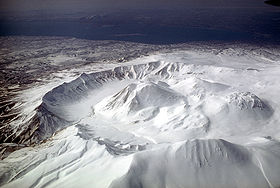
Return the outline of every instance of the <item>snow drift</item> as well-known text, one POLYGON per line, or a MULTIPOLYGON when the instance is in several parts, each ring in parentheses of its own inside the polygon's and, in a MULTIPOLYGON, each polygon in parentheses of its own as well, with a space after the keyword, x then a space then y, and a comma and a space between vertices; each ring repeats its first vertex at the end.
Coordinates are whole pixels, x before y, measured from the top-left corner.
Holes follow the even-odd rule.
MULTIPOLYGON (((265 170, 261 167, 260 158, 263 162, 272 167, 274 163, 276 171, 272 173, 280 174, 279 163, 275 164, 278 160, 276 156, 273 160, 266 155, 275 155, 269 152, 266 154, 257 152, 260 148, 249 147, 245 147, 228 142, 224 140, 218 140, 210 139, 208 140, 195 140, 179 143, 152 151, 148 151, 136 154, 128 171, 124 176, 112 183, 111 187, 121 188, 128 188, 132 187, 139 188, 151 187, 155 188, 168 187, 211 187, 215 188, 224 187, 276 187, 280 182, 274 175, 265 170)), ((279 143, 278 145, 274 149, 279 151, 279 143)))

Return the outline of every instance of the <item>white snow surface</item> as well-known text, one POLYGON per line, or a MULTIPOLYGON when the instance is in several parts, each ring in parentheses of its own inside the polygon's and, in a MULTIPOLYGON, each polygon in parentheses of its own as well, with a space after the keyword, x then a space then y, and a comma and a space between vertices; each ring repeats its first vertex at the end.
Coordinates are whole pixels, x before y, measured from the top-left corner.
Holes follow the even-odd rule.
POLYGON ((280 186, 280 62, 272 59, 263 58, 261 54, 248 53, 241 55, 231 48, 230 53, 216 53, 187 50, 152 55, 136 59, 114 68, 81 75, 77 79, 59 86, 46 93, 42 99, 40 107, 35 113, 40 118, 40 127, 37 134, 39 139, 48 139, 39 145, 24 148, 14 152, 0 162, 0 184, 3 188, 28 187, 49 187, 140 188, 179 188, 184 187, 209 188, 229 187, 276 188, 280 186))

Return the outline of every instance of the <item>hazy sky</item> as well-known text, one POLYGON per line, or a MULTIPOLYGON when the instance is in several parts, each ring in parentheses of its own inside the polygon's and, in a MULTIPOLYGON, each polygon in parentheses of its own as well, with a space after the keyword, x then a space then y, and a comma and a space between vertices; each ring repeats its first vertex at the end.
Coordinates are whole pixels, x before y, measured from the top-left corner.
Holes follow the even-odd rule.
MULTIPOLYGON (((251 39, 257 41, 260 39, 264 40, 268 38, 272 41, 279 41, 280 7, 275 7, 264 3, 264 0, 0 0, 0 34, 5 35, 34 35, 72 36, 80 38, 104 40, 104 39, 121 40, 120 38, 114 38, 115 34, 126 33, 132 34, 143 32, 145 37, 138 37, 141 42, 151 42, 151 40, 163 42, 163 40, 170 41, 202 40, 206 39, 217 40, 222 38, 235 40, 251 39), (94 17, 94 20, 87 20, 87 16, 100 14, 100 17, 94 17), (14 22, 15 21, 36 21, 26 23, 14 22), (114 27, 102 27, 110 25, 114 25, 114 27), (35 22, 44 20, 49 22, 35 22), (68 22, 70 21, 80 21, 78 22, 68 22), (67 22, 58 22, 62 20, 67 22), (82 25, 74 26, 81 23, 82 25), (147 11, 142 9, 150 9, 147 11)), ((127 41, 129 37, 122 39, 127 41)))
POLYGON ((188 7, 242 7, 253 7, 251 8, 260 7, 267 7, 269 6, 264 4, 263 0, 0 0, 0 11, 23 11, 38 10, 61 11, 68 11, 91 10, 113 10, 131 8, 140 8, 138 9, 147 8, 172 8, 181 7, 179 8, 188 7))

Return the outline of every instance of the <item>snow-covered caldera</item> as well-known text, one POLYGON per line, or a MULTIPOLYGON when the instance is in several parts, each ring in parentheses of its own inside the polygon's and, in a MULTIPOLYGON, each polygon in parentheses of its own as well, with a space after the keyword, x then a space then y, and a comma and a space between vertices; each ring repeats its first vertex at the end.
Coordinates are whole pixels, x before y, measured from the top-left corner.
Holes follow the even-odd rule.
POLYGON ((72 81, 58 86, 45 94, 34 116, 38 124, 28 140, 34 145, 14 152, 0 162, 0 185, 6 188, 11 187, 64 187, 157 188, 168 187, 172 188, 191 187, 253 187, 251 188, 280 187, 280 113, 280 61, 262 56, 253 52, 241 54, 232 49, 222 53, 218 53, 189 50, 158 54, 139 58, 107 70, 84 74, 72 81))

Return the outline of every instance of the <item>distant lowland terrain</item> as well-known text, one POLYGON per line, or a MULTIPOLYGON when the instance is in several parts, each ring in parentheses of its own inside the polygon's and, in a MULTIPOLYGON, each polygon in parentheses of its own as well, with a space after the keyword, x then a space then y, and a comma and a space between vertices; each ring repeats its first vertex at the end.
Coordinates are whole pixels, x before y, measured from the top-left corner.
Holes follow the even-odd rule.
POLYGON ((64 36, 95 40, 110 40, 127 41, 154 44, 162 44, 179 43, 199 41, 216 41, 231 42, 235 41, 259 44, 279 44, 280 40, 280 26, 279 11, 267 9, 237 8, 187 8, 182 10, 172 10, 168 9, 158 10, 131 10, 96 13, 73 13, 65 15, 56 13, 56 14, 36 12, 32 12, 26 15, 17 16, 12 14, 4 14, 0 20, 0 35, 5 36, 13 35, 36 36, 64 36))

